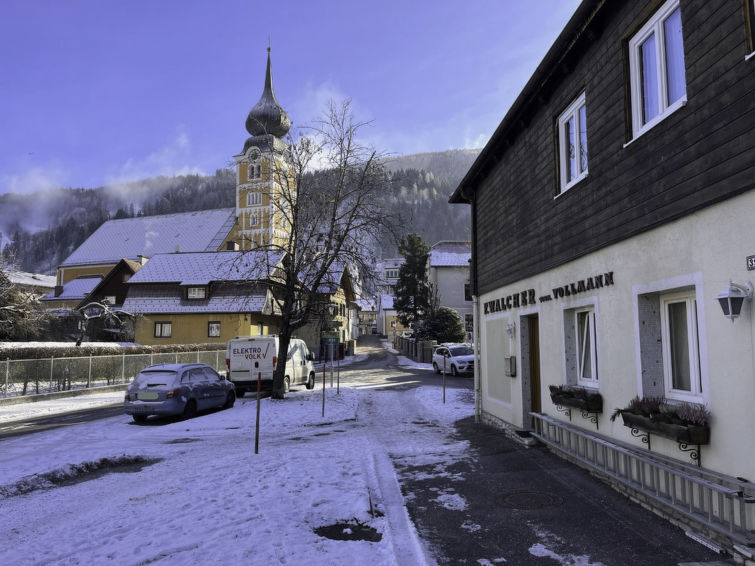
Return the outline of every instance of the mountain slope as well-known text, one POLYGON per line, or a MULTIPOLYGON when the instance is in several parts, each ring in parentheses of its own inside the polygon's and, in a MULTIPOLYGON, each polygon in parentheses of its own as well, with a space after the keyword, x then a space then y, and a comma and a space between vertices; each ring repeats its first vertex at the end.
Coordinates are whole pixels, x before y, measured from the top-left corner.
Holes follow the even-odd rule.
MULTIPOLYGON (((62 261, 107 219, 233 207, 235 203, 235 172, 223 169, 210 176, 196 175, 152 178, 126 184, 90 189, 58 189, 25 195, 9 194, 0 195, 0 245, 5 253, 14 252, 20 268, 26 271, 52 274, 62 261)), ((427 243, 432 244, 440 240, 469 240, 469 207, 448 204, 449 197, 478 154, 479 150, 453 150, 444 152, 397 156, 386 161, 386 188, 384 199, 385 210, 399 218, 399 238, 411 232, 420 234, 427 243)), ((384 257, 395 256, 396 246, 392 238, 385 235, 380 240, 381 250, 375 251, 384 257)))

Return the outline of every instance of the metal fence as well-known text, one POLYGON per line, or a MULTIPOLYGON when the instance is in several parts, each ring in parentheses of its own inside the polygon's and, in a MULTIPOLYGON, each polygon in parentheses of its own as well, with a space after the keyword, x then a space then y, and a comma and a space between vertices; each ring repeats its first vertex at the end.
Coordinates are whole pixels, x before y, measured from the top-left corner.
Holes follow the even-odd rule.
POLYGON ((160 363, 187 363, 198 362, 207 364, 219 371, 225 371, 225 350, 166 353, 129 354, 97 356, 16 360, 0 361, 0 397, 9 397, 39 394, 129 383, 140 370, 149 365, 160 363))
POLYGON ((702 526, 726 538, 734 543, 749 547, 755 545, 755 487, 747 481, 729 477, 691 465, 667 461, 661 457, 638 450, 628 448, 561 421, 542 414, 531 413, 535 423, 534 436, 555 450, 652 501, 672 515, 684 517, 690 523, 702 526))

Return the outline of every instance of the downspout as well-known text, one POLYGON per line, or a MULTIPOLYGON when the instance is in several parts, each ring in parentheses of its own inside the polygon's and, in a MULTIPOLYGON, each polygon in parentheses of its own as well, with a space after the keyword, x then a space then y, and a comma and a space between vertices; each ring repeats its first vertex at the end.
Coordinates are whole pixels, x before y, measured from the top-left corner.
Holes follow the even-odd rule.
POLYGON ((479 301, 477 295, 473 295, 473 321, 475 338, 474 353, 475 358, 474 371, 474 411, 475 423, 479 424, 481 421, 482 405, 480 371, 480 350, 479 346, 480 342, 479 333, 480 328, 479 319, 479 301))
POLYGON ((477 275, 477 219, 476 192, 473 191, 470 196, 465 195, 462 189, 462 196, 466 197, 471 206, 471 227, 472 253, 470 275, 470 283, 473 300, 474 355, 474 407, 475 423, 478 424, 482 421, 482 403, 481 386, 480 363, 481 358, 480 343, 480 317, 477 275))

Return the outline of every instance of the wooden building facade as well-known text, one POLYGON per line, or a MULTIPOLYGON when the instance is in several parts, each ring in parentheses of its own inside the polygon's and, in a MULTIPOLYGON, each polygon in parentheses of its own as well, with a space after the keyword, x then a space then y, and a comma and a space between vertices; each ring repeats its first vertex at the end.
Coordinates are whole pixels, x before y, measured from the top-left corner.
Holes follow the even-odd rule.
POLYGON ((752 479, 755 457, 751 436, 740 424, 750 422, 755 393, 755 344, 751 284, 755 276, 755 63, 752 0, 679 0, 583 1, 450 199, 472 206, 472 283, 479 354, 476 415, 509 430, 530 431, 560 453, 604 474, 610 465, 550 437, 548 429, 579 438, 579 446, 593 445, 630 455, 644 466, 675 470, 687 481, 707 480, 701 490, 726 489, 743 496, 726 504, 701 503, 698 510, 674 515, 676 503, 662 504, 620 469, 612 470, 612 479, 633 495, 703 534, 745 561, 755 525, 752 479), (613 408, 626 409, 635 397, 664 404, 664 411, 696 411, 710 434, 704 441, 686 443, 636 426, 623 426, 621 410, 610 419, 613 408), (601 399, 601 410, 564 409, 564 396, 551 392, 601 399), (737 518, 728 530, 712 518, 726 506, 737 518), (719 304, 728 296, 742 298, 738 319, 719 304))

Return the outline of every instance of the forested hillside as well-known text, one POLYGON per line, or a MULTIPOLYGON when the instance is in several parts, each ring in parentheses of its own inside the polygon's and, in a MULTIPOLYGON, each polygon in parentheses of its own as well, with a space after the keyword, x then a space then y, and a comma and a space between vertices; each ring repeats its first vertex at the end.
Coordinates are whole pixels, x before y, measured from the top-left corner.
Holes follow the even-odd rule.
MULTIPOLYGON (((11 194, 0 195, 0 242, 4 253, 13 253, 24 271, 52 274, 62 261, 107 219, 233 207, 235 194, 235 171, 223 169, 210 176, 197 175, 153 178, 127 184, 89 189, 59 189, 23 195, 11 194)), ((397 157, 386 162, 386 181, 385 204, 386 210, 400 218, 399 235, 403 236, 411 232, 419 233, 427 243, 432 244, 440 240, 468 240, 470 227, 469 207, 447 203, 449 197, 478 154, 478 150, 457 150, 397 157)), ((385 257, 396 256, 395 242, 385 235, 376 254, 385 257)))

